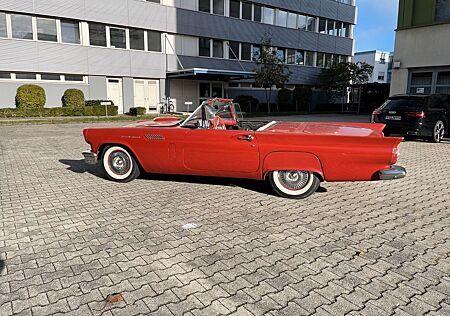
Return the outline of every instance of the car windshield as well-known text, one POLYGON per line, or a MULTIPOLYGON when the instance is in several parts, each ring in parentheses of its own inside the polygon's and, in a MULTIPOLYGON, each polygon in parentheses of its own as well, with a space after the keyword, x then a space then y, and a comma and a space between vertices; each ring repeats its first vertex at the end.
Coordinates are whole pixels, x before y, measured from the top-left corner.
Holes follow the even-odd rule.
POLYGON ((423 109, 424 101, 425 100, 421 99, 407 98, 404 98, 400 99, 388 99, 381 107, 382 110, 401 110, 414 111, 423 109))
POLYGON ((205 101, 181 124, 182 127, 193 128, 218 129, 234 129, 238 126, 239 118, 241 114, 240 108, 238 104, 234 103, 230 100, 220 99, 214 99, 205 101))

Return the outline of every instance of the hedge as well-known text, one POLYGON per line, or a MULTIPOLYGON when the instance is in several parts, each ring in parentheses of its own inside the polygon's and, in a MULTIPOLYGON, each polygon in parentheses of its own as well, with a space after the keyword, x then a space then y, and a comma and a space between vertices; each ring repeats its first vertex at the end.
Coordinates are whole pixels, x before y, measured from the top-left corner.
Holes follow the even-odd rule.
POLYGON ((85 99, 83 91, 82 91, 78 89, 67 89, 64 93, 62 100, 63 107, 69 107, 73 108, 84 107, 85 105, 85 99))
POLYGON ((108 106, 114 106, 114 105, 113 101, 109 100, 87 100, 85 103, 86 106, 101 106, 103 102, 104 103, 108 103, 108 106))
POLYGON ((17 90, 15 99, 16 107, 21 109, 30 108, 44 108, 46 101, 46 96, 45 91, 42 87, 35 85, 28 84, 20 86, 17 90))
MULTIPOLYGON (((73 108, 69 107, 47 108, 6 108, 0 109, 0 117, 4 117, 8 118, 13 117, 50 117, 73 116, 106 116, 106 106, 92 106, 88 107, 73 108)), ((118 116, 118 106, 107 106, 108 116, 118 116)))
POLYGON ((146 108, 144 107, 132 107, 131 109, 130 107, 129 113, 130 115, 137 116, 145 115, 146 113, 146 108))

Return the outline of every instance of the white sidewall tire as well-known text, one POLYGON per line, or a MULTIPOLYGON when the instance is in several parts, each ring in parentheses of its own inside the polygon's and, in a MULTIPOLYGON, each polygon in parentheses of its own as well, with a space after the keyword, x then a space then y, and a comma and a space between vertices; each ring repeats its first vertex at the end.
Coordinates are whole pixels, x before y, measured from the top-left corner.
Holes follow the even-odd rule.
POLYGON ((309 172, 309 178, 307 183, 303 189, 299 190, 292 190, 288 189, 282 185, 279 179, 279 171, 273 171, 273 179, 274 183, 278 189, 279 190, 283 193, 290 196, 298 196, 306 193, 313 185, 314 181, 314 177, 313 173, 309 172))
POLYGON ((112 146, 107 149, 103 155, 102 161, 105 172, 113 179, 121 181, 125 180, 132 175, 134 168, 136 167, 133 159, 129 153, 128 152, 128 151, 121 147, 117 146, 112 146), (110 154, 116 151, 120 151, 126 154, 129 159, 130 163, 130 167, 129 169, 125 174, 121 175, 117 174, 110 168, 109 160, 110 154))

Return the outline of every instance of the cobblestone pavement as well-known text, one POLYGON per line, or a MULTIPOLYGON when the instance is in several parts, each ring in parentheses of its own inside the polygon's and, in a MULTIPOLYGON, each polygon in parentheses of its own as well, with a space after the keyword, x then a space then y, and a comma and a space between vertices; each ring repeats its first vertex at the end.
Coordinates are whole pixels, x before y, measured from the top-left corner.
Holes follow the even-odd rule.
POLYGON ((0 126, 0 263, 5 266, 0 276, 0 315, 136 315, 217 315, 221 314, 254 315, 450 315, 450 143, 407 142, 402 144, 400 163, 408 168, 408 177, 400 181, 361 183, 325 183, 317 194, 306 200, 298 201, 274 197, 266 184, 250 181, 149 175, 128 184, 117 184, 101 179, 99 171, 82 163, 80 152, 87 147, 81 135, 82 124, 64 125, 16 126, 0 126))

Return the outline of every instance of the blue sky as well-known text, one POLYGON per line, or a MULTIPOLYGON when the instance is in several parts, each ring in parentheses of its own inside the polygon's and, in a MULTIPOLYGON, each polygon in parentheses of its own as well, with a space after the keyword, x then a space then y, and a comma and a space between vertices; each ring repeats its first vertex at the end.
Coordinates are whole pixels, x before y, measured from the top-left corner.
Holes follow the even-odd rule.
POLYGON ((358 19, 354 34, 356 48, 356 52, 361 51, 372 50, 393 51, 394 49, 395 29, 397 24, 398 4, 399 0, 357 0, 358 14, 358 19))

